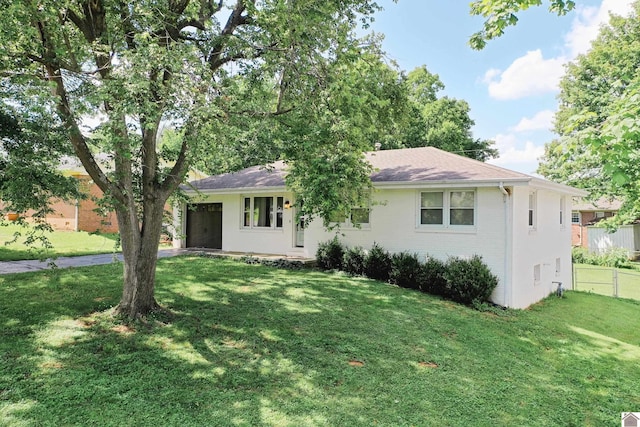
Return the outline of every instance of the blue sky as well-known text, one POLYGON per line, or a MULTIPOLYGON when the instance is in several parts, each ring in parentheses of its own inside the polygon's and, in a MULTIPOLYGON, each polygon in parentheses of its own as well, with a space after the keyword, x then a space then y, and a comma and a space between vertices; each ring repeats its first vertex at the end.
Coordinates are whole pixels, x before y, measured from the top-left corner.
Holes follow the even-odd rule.
POLYGON ((626 16, 630 12, 632 0, 576 0, 577 8, 567 16, 559 17, 548 12, 545 5, 521 13, 518 25, 508 28, 504 36, 490 42, 483 51, 474 51, 467 44, 470 35, 481 28, 482 18, 469 16, 469 0, 399 0, 396 4, 391 0, 379 0, 384 9, 376 15, 372 30, 385 35, 383 46, 389 58, 397 62, 402 70, 409 71, 420 65, 426 65, 430 72, 438 74, 447 88, 440 94, 468 101, 471 108, 471 117, 475 120, 474 137, 494 140, 500 152, 500 158, 492 160, 493 164, 533 175, 537 167, 537 159, 543 152, 544 143, 554 138, 551 131, 553 115, 557 108, 557 84, 563 73, 564 65, 578 54, 586 52, 600 25, 608 20, 609 11, 626 16))

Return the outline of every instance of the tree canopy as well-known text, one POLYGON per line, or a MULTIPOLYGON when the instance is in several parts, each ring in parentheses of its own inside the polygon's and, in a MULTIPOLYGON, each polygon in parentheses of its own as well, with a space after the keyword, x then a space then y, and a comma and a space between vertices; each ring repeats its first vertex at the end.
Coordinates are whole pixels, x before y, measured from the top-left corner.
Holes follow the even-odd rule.
POLYGON ((407 148, 431 146, 467 157, 482 161, 497 157, 498 151, 492 147, 494 141, 477 139, 473 137, 471 129, 475 123, 470 117, 470 107, 466 101, 446 97, 438 97, 439 92, 445 88, 438 75, 431 73, 424 65, 409 72, 406 79, 409 115, 396 128, 396 133, 387 133, 385 146, 392 148, 407 147, 407 148))
POLYGON ((559 137, 547 145, 538 172, 548 178, 589 190, 593 199, 615 196, 627 200, 617 220, 622 221, 636 218, 640 211, 640 123, 637 116, 640 111, 640 2, 635 2, 634 13, 628 17, 612 17, 610 24, 601 29, 590 50, 569 64, 560 84, 559 109, 555 117, 555 131, 559 137))

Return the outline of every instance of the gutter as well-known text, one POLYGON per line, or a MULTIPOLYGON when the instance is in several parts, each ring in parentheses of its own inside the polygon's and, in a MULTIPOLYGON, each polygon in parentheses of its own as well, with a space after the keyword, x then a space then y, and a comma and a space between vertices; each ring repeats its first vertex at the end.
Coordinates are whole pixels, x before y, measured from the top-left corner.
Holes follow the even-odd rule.
POLYGON ((511 279, 509 274, 510 248, 510 241, 509 201, 510 192, 504 187, 504 183, 500 181, 498 189, 503 193, 504 219, 504 267, 504 280, 503 303, 506 308, 510 306, 508 299, 508 290, 507 281, 510 285, 511 279))

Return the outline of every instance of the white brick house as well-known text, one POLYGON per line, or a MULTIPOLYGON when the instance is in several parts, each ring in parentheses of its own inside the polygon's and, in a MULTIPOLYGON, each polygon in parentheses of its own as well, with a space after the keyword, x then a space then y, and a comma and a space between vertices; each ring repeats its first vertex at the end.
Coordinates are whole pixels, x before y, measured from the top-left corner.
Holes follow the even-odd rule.
MULTIPOLYGON (((585 194, 580 190, 466 158, 430 147, 371 152, 365 155, 376 171, 371 176, 375 191, 370 209, 355 209, 347 215, 340 229, 340 240, 347 245, 368 248, 375 242, 391 252, 408 251, 444 259, 450 256, 481 255, 500 283, 492 295, 493 302, 508 307, 523 308, 547 296, 557 288, 556 282, 571 284, 571 197, 585 194), (360 228, 354 227, 351 222, 359 222, 360 228)), ((193 210, 183 206, 176 211, 176 224, 184 233, 185 238, 173 240, 176 247, 205 247, 231 251, 313 257, 320 242, 331 239, 335 234, 324 229, 320 220, 311 221, 303 230, 295 221, 294 195, 284 186, 285 165, 279 161, 268 170, 256 166, 234 173, 209 177, 190 184, 199 191, 187 190, 197 208, 193 210)))

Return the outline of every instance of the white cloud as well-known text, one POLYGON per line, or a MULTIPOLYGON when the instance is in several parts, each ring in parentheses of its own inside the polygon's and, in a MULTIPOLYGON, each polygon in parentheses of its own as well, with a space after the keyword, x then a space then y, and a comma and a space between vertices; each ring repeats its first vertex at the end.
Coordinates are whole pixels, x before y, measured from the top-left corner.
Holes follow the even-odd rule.
POLYGON ((567 59, 563 57, 545 59, 540 49, 529 52, 525 55, 516 59, 506 70, 498 74, 495 69, 489 70, 485 75, 484 81, 488 83, 489 93, 492 98, 503 100, 519 99, 524 97, 558 91, 558 81, 564 73, 563 65, 567 59))
POLYGON ((558 91, 558 83, 564 72, 564 64, 574 59, 578 54, 585 53, 590 47, 591 43, 596 37, 601 26, 609 21, 609 12, 619 15, 626 16, 632 11, 632 3, 636 0, 603 0, 599 7, 592 7, 578 6, 577 15, 573 20, 570 32, 564 36, 564 49, 566 54, 551 58, 545 59, 541 50, 528 51, 526 55, 516 58, 506 70, 491 69, 485 73, 483 82, 488 85, 489 94, 493 98, 501 100, 511 100, 558 91))
POLYGON ((577 16, 573 21, 571 30, 565 37, 565 45, 570 53, 570 58, 573 59, 579 54, 585 53, 589 50, 591 43, 596 37, 601 26, 609 21, 610 13, 623 16, 627 16, 632 10, 632 4, 634 0, 603 0, 600 7, 577 7, 577 16))
POLYGON ((493 138, 495 145, 500 154, 498 158, 489 160, 488 163, 529 174, 534 173, 538 164, 538 160, 544 153, 544 145, 537 145, 531 141, 520 142, 515 134, 499 134, 493 138))
POLYGON ((515 132, 519 132, 539 130, 550 130, 551 128, 555 113, 551 110, 544 110, 537 113, 531 118, 524 117, 520 121, 513 129, 515 132))

